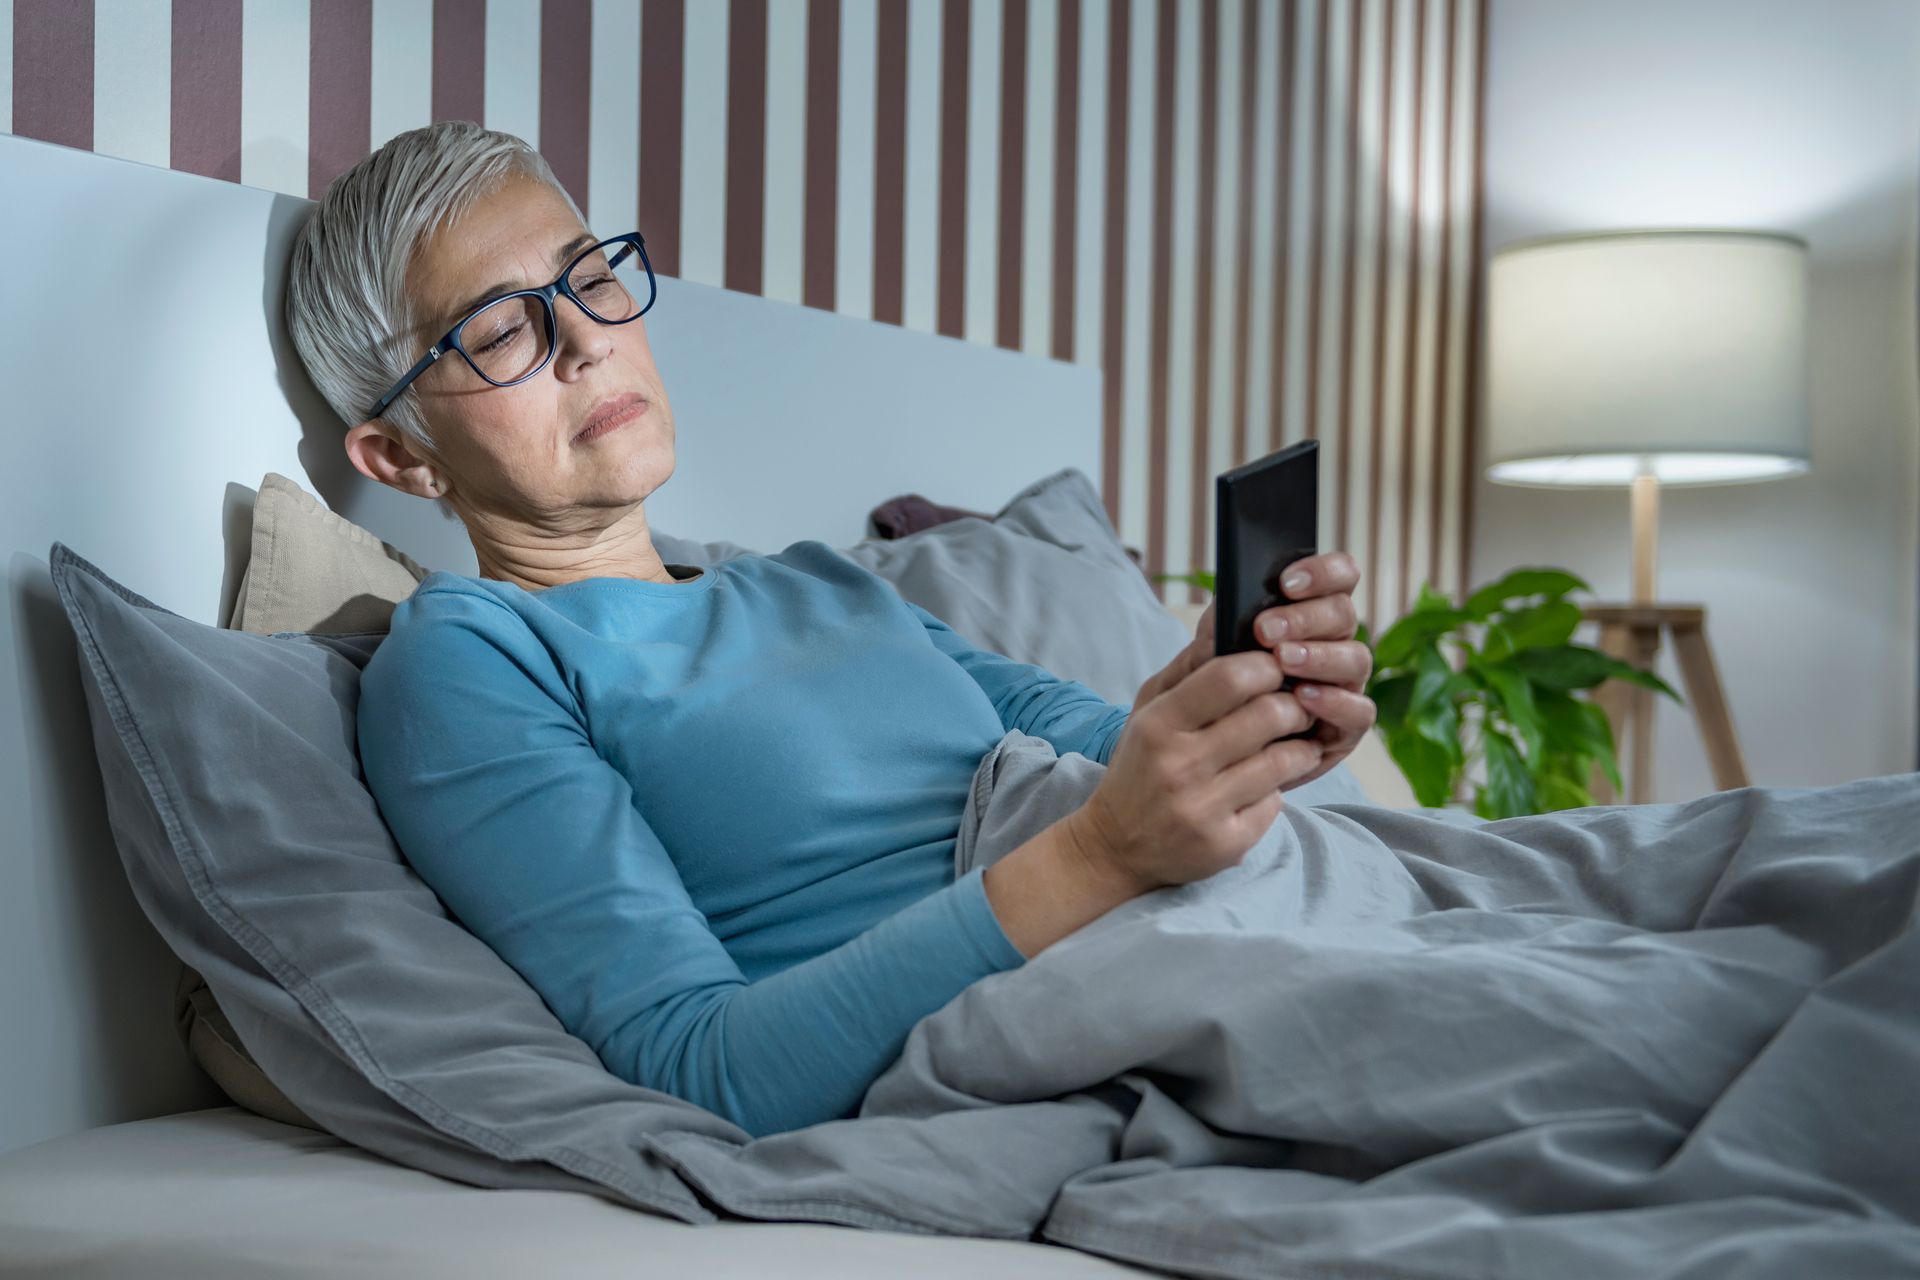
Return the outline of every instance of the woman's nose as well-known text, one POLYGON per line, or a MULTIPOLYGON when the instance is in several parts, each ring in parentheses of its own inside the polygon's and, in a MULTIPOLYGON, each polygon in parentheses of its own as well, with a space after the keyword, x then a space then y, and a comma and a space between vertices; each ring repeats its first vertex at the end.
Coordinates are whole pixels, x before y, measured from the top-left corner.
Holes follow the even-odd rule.
POLYGON ((564 362, 569 368, 582 363, 594 363, 604 359, 610 354, 613 344, 613 327, 596 321, 568 299, 557 299, 556 315, 559 349, 555 355, 556 363, 564 362))

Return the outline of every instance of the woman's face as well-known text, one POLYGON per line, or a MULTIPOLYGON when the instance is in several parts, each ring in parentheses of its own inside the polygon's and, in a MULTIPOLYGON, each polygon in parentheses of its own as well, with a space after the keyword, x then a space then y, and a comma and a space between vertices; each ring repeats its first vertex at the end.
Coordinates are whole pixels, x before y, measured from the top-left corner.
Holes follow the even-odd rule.
MULTIPOLYGON (((558 532, 593 529, 640 502, 668 479, 674 468, 674 426, 668 401, 652 356, 644 318, 617 325, 601 324, 563 295, 554 299, 555 349, 548 366, 524 382, 502 388, 485 382, 456 353, 444 358, 413 384, 441 457, 434 465, 457 510, 470 521, 492 518, 558 532), (645 399, 641 413, 585 442, 575 439, 599 405, 632 392, 645 399)), ((561 251, 586 232, 557 191, 543 181, 515 174, 418 250, 408 274, 407 291, 423 321, 416 333, 422 351, 468 312, 473 298, 499 284, 528 288, 549 283, 579 250, 561 251)))

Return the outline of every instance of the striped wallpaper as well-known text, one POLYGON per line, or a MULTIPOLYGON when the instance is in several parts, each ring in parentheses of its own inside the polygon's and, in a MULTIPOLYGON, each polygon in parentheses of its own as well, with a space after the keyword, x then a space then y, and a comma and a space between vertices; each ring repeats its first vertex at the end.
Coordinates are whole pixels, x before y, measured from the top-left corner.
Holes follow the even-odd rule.
MULTIPOLYGON (((444 117, 473 118, 533 142, 602 232, 640 228, 662 273, 1102 369, 1106 380, 1101 488, 1117 528, 1158 573, 1210 567, 1212 476, 1303 436, 1322 440, 1323 547, 1349 549, 1363 565, 1360 616, 1376 629, 1403 612, 1423 578, 1450 592, 1464 582, 1469 531, 1485 0, 0 0, 0 130, 304 196, 396 132, 444 117)), ((1205 599, 1169 583, 1169 602, 1205 599)))

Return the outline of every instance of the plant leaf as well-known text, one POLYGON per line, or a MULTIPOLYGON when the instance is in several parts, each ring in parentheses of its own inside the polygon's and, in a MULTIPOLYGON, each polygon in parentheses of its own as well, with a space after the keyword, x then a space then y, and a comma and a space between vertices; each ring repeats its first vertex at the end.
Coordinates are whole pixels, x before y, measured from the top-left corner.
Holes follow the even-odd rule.
POLYGON ((1158 582, 1177 582, 1205 589, 1211 593, 1215 588, 1215 575, 1212 571, 1197 570, 1185 574, 1162 573, 1150 575, 1151 580, 1158 582))
POLYGON ((1553 773, 1537 780, 1537 802, 1539 812, 1548 812, 1556 810, 1591 806, 1595 803, 1591 794, 1578 783, 1559 774, 1553 773))
POLYGON ((1534 813, 1535 791, 1534 781, 1513 741, 1497 727, 1483 724, 1483 736, 1487 765, 1487 785, 1490 807, 1501 817, 1534 813))
POLYGON ((1423 581, 1410 612, 1415 613, 1450 611, 1456 611, 1451 597, 1434 590, 1428 582, 1423 581))
POLYGON ((1596 703, 1580 699, 1576 704, 1593 725, 1595 733, 1603 744, 1599 750, 1592 753, 1597 756, 1600 764, 1616 791, 1625 791, 1625 785, 1618 768, 1615 743, 1610 722, 1603 708, 1596 703))
POLYGON ((1501 622, 1491 620, 1486 623, 1486 630, 1481 652, 1488 662, 1498 662, 1510 657, 1516 648, 1510 633, 1501 622))
POLYGON ((1418 646, 1451 629, 1466 619, 1464 614, 1443 604, 1440 608, 1412 612, 1397 621, 1382 634, 1374 651, 1375 667, 1382 668, 1404 665, 1418 646))
POLYGON ((1564 691, 1543 687, 1531 689, 1540 716, 1546 745, 1550 753, 1597 754, 1602 750, 1611 750, 1611 733, 1603 712, 1597 727, 1587 708, 1599 711, 1597 704, 1581 700, 1564 691))
POLYGON ((1387 732, 1388 752, 1408 779, 1422 807, 1440 807, 1446 805, 1451 787, 1451 762, 1443 748, 1418 732, 1404 726, 1387 732))
POLYGON ((1643 670, 1622 662, 1613 674, 1617 677, 1630 683, 1646 687, 1665 694, 1681 705, 1685 705, 1684 699, 1666 682, 1651 670, 1643 670))
POLYGON ((1385 678, 1377 676, 1369 682, 1366 695, 1376 703, 1376 722, 1383 730, 1397 726, 1406 719, 1416 677, 1415 672, 1402 672, 1385 678))
POLYGON ((1503 665, 1485 667, 1484 674, 1499 696, 1507 721, 1521 736, 1527 747, 1529 759, 1540 760, 1546 752, 1545 732, 1541 713, 1536 707, 1531 684, 1523 675, 1503 665))
POLYGON ((1535 567, 1526 567, 1512 571, 1500 579, 1473 592, 1464 605, 1465 612, 1476 621, 1486 620, 1507 600, 1542 595, 1557 597, 1575 589, 1590 590, 1587 584, 1575 575, 1559 569, 1535 567))
POLYGON ((1569 601, 1557 599, 1516 611, 1505 617, 1503 625, 1515 649, 1546 648, 1567 643, 1582 620, 1582 612, 1579 606, 1569 601))
POLYGON ((1429 642, 1418 651, 1415 666, 1417 674, 1410 698, 1410 712, 1416 714, 1428 705, 1445 698, 1445 688, 1455 673, 1440 652, 1436 643, 1429 642))
POLYGON ((1536 684, 1560 690, 1591 687, 1615 677, 1643 683, 1642 677, 1649 678, 1665 689, 1664 680, 1589 646, 1568 644, 1552 648, 1533 648, 1516 651, 1507 661, 1536 684))
POLYGON ((1438 701, 1411 711, 1406 722, 1407 726, 1442 749, 1450 761, 1457 765, 1464 763, 1464 755, 1460 740, 1459 711, 1450 701, 1438 701))

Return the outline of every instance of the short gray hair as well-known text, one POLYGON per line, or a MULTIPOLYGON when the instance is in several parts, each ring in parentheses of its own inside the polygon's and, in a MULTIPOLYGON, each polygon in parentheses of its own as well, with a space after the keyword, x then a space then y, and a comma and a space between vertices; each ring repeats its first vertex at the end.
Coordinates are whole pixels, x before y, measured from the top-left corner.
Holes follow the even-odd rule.
MULTIPOLYGON (((407 273, 418 246, 515 173, 549 182, 585 225, 577 205, 540 154, 522 138, 463 120, 448 120, 400 133, 333 180, 294 242, 286 291, 285 317, 290 337, 318 391, 346 424, 353 425, 421 355, 412 332, 420 320, 404 290, 407 273)), ((412 386, 381 415, 430 458, 439 457, 412 386)))

